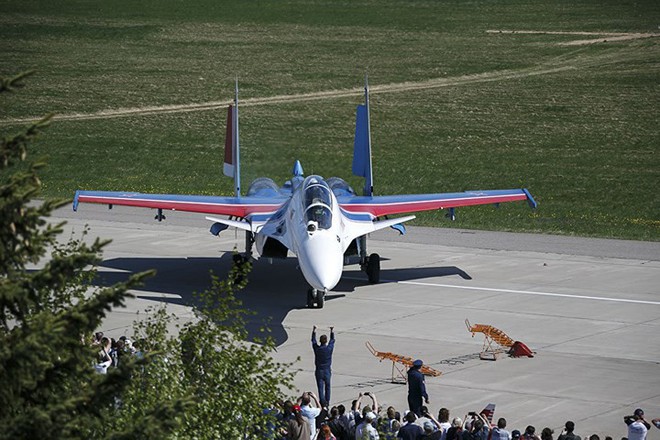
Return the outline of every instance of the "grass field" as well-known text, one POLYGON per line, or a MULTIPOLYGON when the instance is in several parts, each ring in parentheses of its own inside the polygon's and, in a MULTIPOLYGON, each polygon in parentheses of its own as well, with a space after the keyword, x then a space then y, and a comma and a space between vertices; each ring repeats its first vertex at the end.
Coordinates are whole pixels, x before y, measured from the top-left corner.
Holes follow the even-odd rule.
POLYGON ((28 118, 55 111, 57 120, 35 147, 37 156, 46 155, 50 166, 43 172, 44 196, 71 197, 76 189, 122 190, 230 195, 232 182, 221 175, 226 103, 232 98, 234 77, 240 80, 243 187, 253 178, 266 175, 280 182, 289 177, 294 160, 300 159, 307 174, 344 177, 358 189, 362 181, 350 176, 355 106, 361 102, 363 77, 367 70, 370 78, 375 189, 377 194, 527 187, 541 204, 532 212, 524 203, 461 209, 456 222, 447 222, 442 212, 422 214, 414 224, 469 228, 526 231, 651 240, 660 240, 660 1, 567 1, 545 2, 527 0, 427 1, 181 1, 177 0, 49 1, 4 0, 0 8, 0 76, 36 69, 24 90, 1 98, 0 133, 13 133, 28 118))

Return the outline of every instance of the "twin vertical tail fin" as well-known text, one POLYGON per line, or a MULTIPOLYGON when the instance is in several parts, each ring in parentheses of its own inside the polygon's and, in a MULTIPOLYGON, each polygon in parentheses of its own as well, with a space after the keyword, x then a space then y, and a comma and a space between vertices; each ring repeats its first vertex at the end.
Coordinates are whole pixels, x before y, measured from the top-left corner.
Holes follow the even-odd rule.
POLYGON ((484 416, 487 420, 492 427, 493 425, 493 420, 495 409, 495 404, 491 403, 489 403, 481 412, 480 414, 484 416))
POLYGON ((365 76, 365 104, 357 105, 356 125, 354 143, 354 153, 352 167, 352 171, 354 175, 365 178, 365 182, 362 195, 369 196, 373 195, 373 181, 371 151, 370 117, 369 108, 369 98, 368 77, 365 76))
POLYGON ((229 105, 228 110, 226 132, 224 157, 223 170, 223 175, 234 178, 235 195, 240 198, 240 152, 239 148, 238 97, 238 82, 236 79, 235 92, 235 96, 234 103, 229 105))

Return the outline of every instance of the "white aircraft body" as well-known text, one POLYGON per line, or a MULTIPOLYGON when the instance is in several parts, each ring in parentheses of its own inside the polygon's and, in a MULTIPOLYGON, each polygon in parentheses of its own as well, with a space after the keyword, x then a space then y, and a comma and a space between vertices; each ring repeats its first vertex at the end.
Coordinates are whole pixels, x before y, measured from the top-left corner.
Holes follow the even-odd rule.
POLYGON ((350 257, 357 256, 371 283, 378 283, 380 276, 380 258, 378 254, 367 255, 366 238, 369 233, 389 226, 405 234, 403 222, 413 219, 413 215, 389 219, 389 215, 410 213, 428 210, 448 209, 453 220, 455 207, 525 200, 534 208, 537 204, 526 189, 475 191, 450 193, 380 196, 373 195, 368 86, 365 81, 365 105, 358 105, 354 148, 353 173, 366 179, 362 196, 358 196, 344 180, 334 177, 327 179, 314 175, 304 177, 301 164, 296 161, 291 179, 279 188, 270 178, 260 178, 252 182, 245 197, 241 195, 240 182, 238 122, 238 88, 236 84, 236 97, 228 112, 224 170, 225 174, 234 178, 236 197, 228 197, 134 193, 99 191, 76 191, 73 208, 77 210, 79 203, 98 203, 158 209, 157 220, 164 220, 163 210, 176 210, 211 214, 205 218, 214 222, 210 232, 215 235, 231 226, 246 232, 246 251, 236 259, 238 264, 251 258, 253 244, 261 256, 269 258, 286 258, 290 251, 297 257, 302 274, 310 286, 307 295, 308 307, 323 307, 325 294, 336 286, 341 278, 344 265, 350 262, 350 257), (216 215, 224 215, 230 218, 221 218, 216 215))

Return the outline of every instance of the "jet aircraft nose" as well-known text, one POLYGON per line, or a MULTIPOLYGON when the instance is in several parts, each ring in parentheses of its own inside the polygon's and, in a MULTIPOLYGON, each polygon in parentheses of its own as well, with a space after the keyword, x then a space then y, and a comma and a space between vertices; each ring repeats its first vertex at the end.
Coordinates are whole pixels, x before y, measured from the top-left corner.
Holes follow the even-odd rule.
POLYGON ((338 283, 341 277, 343 269, 343 254, 340 244, 335 235, 326 231, 317 231, 314 235, 310 236, 302 245, 298 256, 301 270, 307 282, 314 288, 318 290, 327 291, 332 290, 338 283))

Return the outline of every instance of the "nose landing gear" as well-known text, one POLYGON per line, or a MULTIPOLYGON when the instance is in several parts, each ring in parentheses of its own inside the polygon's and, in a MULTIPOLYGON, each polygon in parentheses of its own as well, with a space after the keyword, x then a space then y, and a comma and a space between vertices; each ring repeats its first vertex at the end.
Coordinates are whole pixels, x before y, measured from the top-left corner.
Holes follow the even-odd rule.
POLYGON ((324 301, 326 292, 324 291, 315 289, 310 287, 307 292, 307 308, 317 308, 321 309, 324 305, 324 301))

